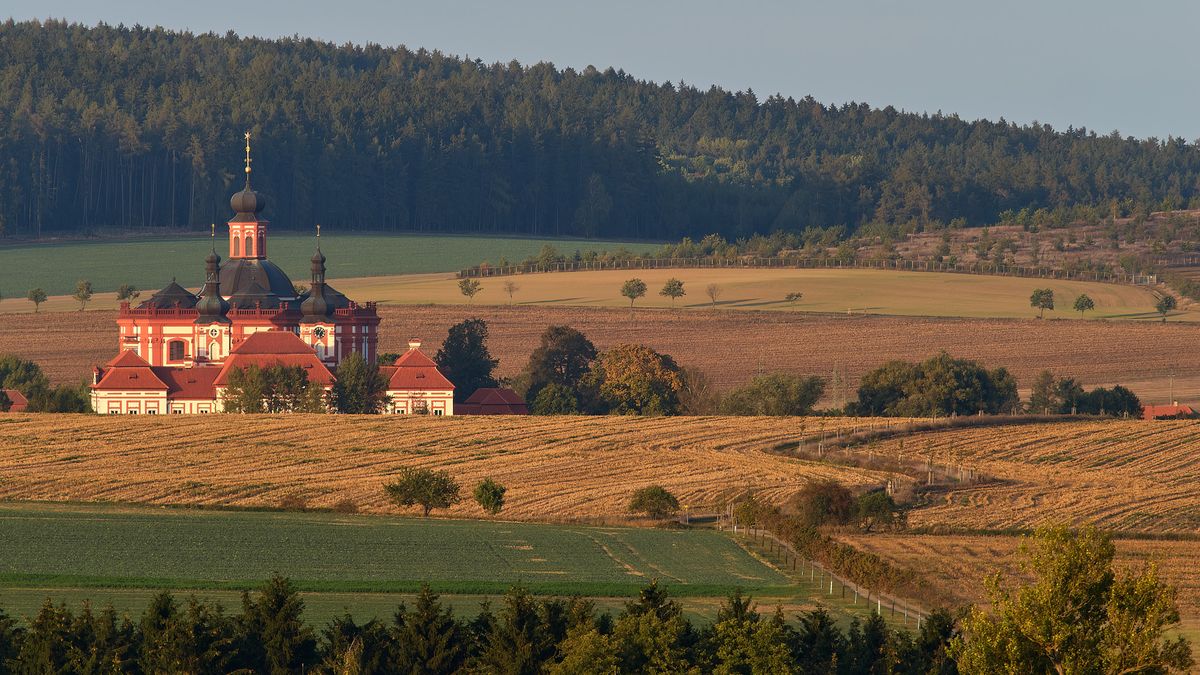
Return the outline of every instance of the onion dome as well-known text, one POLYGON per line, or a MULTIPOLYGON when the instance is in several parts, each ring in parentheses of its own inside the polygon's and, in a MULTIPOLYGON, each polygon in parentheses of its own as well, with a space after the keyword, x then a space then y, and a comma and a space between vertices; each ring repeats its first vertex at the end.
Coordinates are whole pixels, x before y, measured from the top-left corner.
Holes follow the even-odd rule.
POLYGON ((245 134, 245 183, 243 191, 233 194, 230 202, 232 209, 239 215, 245 216, 257 214, 263 211, 266 205, 266 200, 264 196, 251 189, 250 178, 252 160, 250 154, 250 141, 251 135, 248 130, 245 134))
POLYGON ((206 282, 199 300, 195 306, 199 314, 194 324, 228 323, 227 313, 231 306, 222 296, 220 292, 220 276, 219 272, 220 256, 216 253, 215 247, 206 258, 206 282))
POLYGON ((301 311, 305 322, 316 322, 328 317, 334 305, 326 297, 325 275, 326 271, 325 265, 326 259, 319 246, 319 224, 318 226, 318 243, 314 254, 311 259, 311 285, 308 295, 301 304, 301 311))
POLYGON ((244 215, 257 214, 263 211, 266 205, 266 200, 264 196, 250 188, 248 177, 245 188, 231 197, 230 205, 235 212, 240 215, 244 215))

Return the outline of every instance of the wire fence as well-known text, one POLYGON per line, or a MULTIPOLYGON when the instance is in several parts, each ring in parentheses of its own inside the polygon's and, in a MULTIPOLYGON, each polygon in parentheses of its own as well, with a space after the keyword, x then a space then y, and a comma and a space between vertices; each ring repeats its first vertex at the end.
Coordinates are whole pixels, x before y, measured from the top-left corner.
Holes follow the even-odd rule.
POLYGON ((1073 280, 1138 285, 1154 285, 1158 283, 1158 275, 1130 273, 1123 271, 1069 270, 1056 268, 1001 265, 987 262, 953 263, 930 260, 851 260, 827 258, 813 259, 786 257, 762 257, 744 256, 735 258, 636 258, 617 260, 571 260, 555 262, 500 266, 482 265, 461 270, 456 274, 460 278, 480 278, 553 272, 658 269, 732 269, 736 268, 759 269, 870 269, 935 272, 1062 280, 1073 280))
POLYGON ((905 624, 913 622, 918 630, 928 617, 929 612, 913 601, 858 584, 836 573, 824 565, 798 553, 792 545, 765 529, 739 526, 734 523, 717 522, 719 528, 746 535, 780 557, 784 566, 803 578, 806 566, 810 583, 819 586, 824 597, 846 601, 856 604, 861 601, 867 609, 873 608, 882 616, 889 614, 894 618, 902 619, 905 624))

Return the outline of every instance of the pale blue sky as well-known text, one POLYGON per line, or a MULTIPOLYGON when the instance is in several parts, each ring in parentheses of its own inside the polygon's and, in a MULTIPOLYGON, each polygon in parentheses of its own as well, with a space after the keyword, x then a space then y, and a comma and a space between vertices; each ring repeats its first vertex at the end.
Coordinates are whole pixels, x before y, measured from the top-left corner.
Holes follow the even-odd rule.
POLYGON ((799 98, 810 94, 822 102, 860 101, 914 111, 957 113, 963 117, 1047 122, 1062 130, 1071 125, 1138 136, 1200 138, 1200 61, 1192 44, 1200 18, 1200 2, 1181 0, 1063 2, 1052 0, 856 0, 728 2, 693 0, 491 2, 348 0, 314 2, 202 0, 3 0, 0 13, 19 19, 56 17, 92 24, 100 21, 275 37, 296 34, 333 41, 423 47, 489 61, 552 62, 561 67, 613 66, 645 79, 754 90, 761 99, 774 92, 799 98))

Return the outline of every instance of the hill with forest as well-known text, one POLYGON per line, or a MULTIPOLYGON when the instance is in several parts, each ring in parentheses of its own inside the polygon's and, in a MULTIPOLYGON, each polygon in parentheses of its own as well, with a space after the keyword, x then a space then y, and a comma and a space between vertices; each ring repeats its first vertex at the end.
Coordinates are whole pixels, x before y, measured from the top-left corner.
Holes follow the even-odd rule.
POLYGON ((268 196, 267 216, 278 228, 309 229, 315 222, 350 229, 669 239, 717 232, 731 239, 770 230, 841 229, 837 232, 907 233, 954 221, 966 225, 997 223, 1005 212, 1042 209, 1068 218, 1112 218, 1200 204, 1200 151, 1185 139, 1137 139, 1076 129, 910 113, 858 103, 827 106, 816 101, 642 80, 619 69, 559 69, 552 64, 486 63, 421 49, 328 43, 297 37, 275 40, 136 27, 9 21, 0 25, 0 219, 0 232, 9 237, 204 227, 228 216, 227 196, 241 184, 243 130, 254 133, 254 186, 268 196))

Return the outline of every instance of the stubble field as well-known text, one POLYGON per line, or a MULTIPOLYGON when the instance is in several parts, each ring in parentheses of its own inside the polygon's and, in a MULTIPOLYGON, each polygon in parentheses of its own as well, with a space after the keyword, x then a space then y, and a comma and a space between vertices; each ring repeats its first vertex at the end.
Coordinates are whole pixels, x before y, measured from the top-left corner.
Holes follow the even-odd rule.
MULTIPOLYGON (((723 498, 750 491, 781 503, 812 479, 835 478, 854 487, 883 486, 887 473, 804 461, 766 452, 816 428, 855 424, 851 419, 806 420, 793 418, 454 417, 258 416, 224 415, 177 417, 67 415, 57 416, 16 415, 0 417, 0 433, 7 445, 0 457, 0 500, 86 501, 269 508, 289 503, 329 509, 345 502, 367 513, 399 513, 386 499, 381 486, 405 466, 448 470, 469 491, 486 476, 508 486, 504 516, 509 519, 566 522, 624 521, 633 491, 652 484, 662 484, 691 509, 710 509, 723 498)), ((452 516, 479 517, 483 512, 468 498, 445 513, 452 516)))
MULTIPOLYGON (((820 375, 830 379, 825 405, 840 405, 843 399, 853 399, 859 376, 891 359, 922 360, 944 349, 958 357, 978 359, 989 367, 1007 366, 1026 389, 1038 371, 1048 367, 1060 376, 1074 376, 1088 386, 1122 384, 1131 388, 1147 403, 1168 401, 1171 394, 1181 401, 1200 400, 1200 350, 1195 350, 1196 327, 1181 323, 947 319, 698 310, 643 310, 630 319, 627 311, 600 308, 548 307, 385 306, 380 309, 382 318, 380 350, 402 352, 409 337, 421 337, 432 355, 452 324, 475 315, 489 322, 491 353, 500 360, 500 375, 519 373, 546 326, 565 323, 583 331, 602 349, 621 343, 643 343, 674 356, 680 364, 701 369, 722 389, 744 384, 756 373, 778 371, 820 375)), ((115 311, 0 315, 0 354, 11 353, 35 360, 58 382, 74 383, 90 376, 92 366, 104 363, 116 354, 115 311)))
MULTIPOLYGON (((965 604, 986 602, 985 588, 981 579, 998 571, 1010 579, 1025 579, 1020 569, 1019 538, 1008 536, 878 534, 867 536, 846 536, 845 541, 912 571, 965 604)), ((1186 632, 1200 634, 1200 543, 1194 540, 1165 541, 1118 539, 1116 543, 1116 567, 1126 570, 1139 570, 1147 562, 1156 566, 1161 578, 1178 589, 1178 599, 1186 632)))
POLYGON ((1200 534, 1200 460, 1195 453, 1200 446, 1200 423, 1193 421, 1111 421, 999 426, 923 433, 879 443, 875 450, 884 457, 900 452, 919 457, 933 456, 935 463, 972 468, 991 479, 981 483, 950 487, 910 514, 911 527, 997 530, 1035 527, 1047 523, 1095 524, 1107 530, 1130 532, 1200 534))

